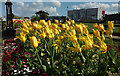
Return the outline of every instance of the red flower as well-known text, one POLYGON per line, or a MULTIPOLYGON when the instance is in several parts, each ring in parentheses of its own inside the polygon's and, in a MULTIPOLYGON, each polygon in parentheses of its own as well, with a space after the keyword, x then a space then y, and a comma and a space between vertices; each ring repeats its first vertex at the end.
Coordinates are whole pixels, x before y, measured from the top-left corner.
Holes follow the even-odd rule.
POLYGON ((15 65, 10 66, 13 67, 15 67, 15 65))
POLYGON ((26 55, 29 56, 31 54, 29 53, 26 55))
POLYGON ((20 22, 23 22, 21 19, 20 22))
POLYGON ((22 61, 27 62, 27 60, 25 59, 22 61))
POLYGON ((22 62, 23 64, 27 62, 22 62))
POLYGON ((17 21, 17 25, 19 22, 20 21, 17 21))
POLYGON ((27 65, 23 65, 23 67, 27 67, 27 65))
POLYGON ((16 28, 18 28, 17 26, 16 28))
POLYGON ((117 45, 112 45, 115 47, 117 45))
POLYGON ((33 74, 35 74, 39 71, 34 71, 33 74))
POLYGON ((99 43, 96 44, 99 45, 99 43))
POLYGON ((13 50, 9 50, 9 52, 11 55, 14 51, 13 50))
POLYGON ((11 73, 6 73, 6 75, 9 75, 11 73))
POLYGON ((42 74, 45 76, 47 76, 47 74, 45 73, 42 74))
POLYGON ((7 58, 5 56, 4 61, 7 62, 7 58))

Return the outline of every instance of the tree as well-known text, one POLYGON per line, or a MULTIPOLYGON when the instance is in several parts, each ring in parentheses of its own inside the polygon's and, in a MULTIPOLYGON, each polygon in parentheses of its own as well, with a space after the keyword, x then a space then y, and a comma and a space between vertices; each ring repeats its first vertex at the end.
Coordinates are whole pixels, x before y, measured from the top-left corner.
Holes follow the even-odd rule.
POLYGON ((41 10, 35 13, 35 14, 39 15, 40 19, 47 19, 49 14, 50 13, 48 13, 44 11, 41 10))

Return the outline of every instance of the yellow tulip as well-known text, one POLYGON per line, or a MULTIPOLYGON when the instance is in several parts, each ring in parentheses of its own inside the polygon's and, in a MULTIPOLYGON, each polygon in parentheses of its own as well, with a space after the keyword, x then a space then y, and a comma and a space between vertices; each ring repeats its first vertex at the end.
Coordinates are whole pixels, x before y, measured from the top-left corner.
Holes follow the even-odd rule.
POLYGON ((46 22, 42 25, 47 26, 48 26, 47 22, 46 22))
POLYGON ((71 32, 73 35, 76 35, 76 33, 75 29, 72 29, 71 32))
POLYGON ((113 34, 113 29, 111 28, 109 28, 109 33, 112 34, 113 34))
POLYGON ((55 23, 58 24, 59 24, 59 21, 55 19, 55 23))
POLYGON ((58 39, 63 39, 65 37, 61 36, 58 36, 58 39))
POLYGON ((36 24, 38 24, 38 21, 35 21, 36 24))
POLYGON ((51 21, 49 19, 47 22, 48 25, 51 25, 51 21))
POLYGON ((30 26, 29 23, 27 23, 25 24, 29 27, 30 26))
POLYGON ((66 26, 64 25, 66 24, 62 24, 61 26, 63 31, 64 30, 66 26))
POLYGON ((73 20, 71 20, 72 25, 74 25, 75 21, 73 20))
POLYGON ((87 40, 92 44, 93 44, 93 34, 88 34, 87 36, 87 40))
POLYGON ((99 24, 98 29, 98 30, 102 32, 103 30, 104 32, 104 28, 103 24, 99 24))
POLYGON ((58 44, 54 44, 51 46, 57 46, 55 48, 56 52, 56 54, 59 46, 58 44))
POLYGON ((97 29, 96 32, 93 28, 93 32, 96 37, 100 37, 100 33, 97 29))
POLYGON ((22 23, 23 28, 24 28, 28 29, 27 24, 26 26, 25 22, 22 23))
POLYGON ((31 20, 26 21, 30 24, 31 24, 31 20))
POLYGON ((53 24, 54 29, 55 28, 58 28, 58 25, 57 24, 53 24))
POLYGON ((68 32, 70 28, 69 28, 68 24, 65 24, 65 27, 68 32))
POLYGON ((73 29, 75 28, 72 26, 70 26, 71 31, 73 29))
POLYGON ((48 36, 49 39, 52 39, 53 37, 50 33, 48 36))
POLYGON ((38 24, 36 29, 39 30, 43 27, 42 26, 38 24))
POLYGON ((45 31, 48 35, 49 34, 51 33, 50 29, 47 27, 46 26, 45 31))
POLYGON ((85 45, 81 45, 83 46, 80 48, 85 49, 92 49, 93 48, 92 43, 88 42, 90 41, 85 41, 85 45))
POLYGON ((26 29, 22 28, 20 29, 26 34, 28 34, 30 32, 26 29))
POLYGON ((44 24, 45 22, 45 20, 41 20, 40 19, 39 24, 44 24))
POLYGON ((79 33, 83 33, 83 28, 82 24, 78 25, 77 23, 75 27, 76 29, 79 33))
POLYGON ((97 24, 93 24, 93 27, 98 28, 98 24, 96 23, 97 24))
POLYGON ((52 37, 53 39, 55 35, 54 34, 54 33, 51 33, 52 37))
POLYGON ((32 24, 33 29, 37 29, 37 26, 39 26, 35 23, 32 24))
POLYGON ((71 22, 70 21, 66 21, 68 25, 71 25, 71 22))
POLYGON ((72 43, 73 45, 73 47, 68 47, 67 49, 73 50, 75 52, 81 52, 82 50, 82 49, 79 44, 80 43, 75 44, 77 43, 72 43))
POLYGON ((108 21, 108 26, 109 28, 113 28, 114 26, 113 22, 112 21, 108 21))
POLYGON ((61 32, 60 28, 59 27, 58 31, 61 32))
POLYGON ((108 37, 111 38, 112 38, 112 33, 110 33, 110 30, 107 30, 105 31, 108 37))
POLYGON ((25 35, 21 35, 18 37, 19 36, 15 36, 18 38, 23 42, 27 41, 26 40, 25 35))
POLYGON ((77 42, 77 37, 75 36, 71 36, 71 40, 74 42, 77 42))
POLYGON ((42 32, 41 37, 44 38, 46 37, 46 33, 42 32))
POLYGON ((100 44, 100 46, 93 44, 93 45, 98 48, 103 52, 101 53, 106 53, 107 51, 107 47, 106 43, 103 42, 105 41, 101 41, 100 44))
POLYGON ((103 31, 102 33, 102 41, 104 41, 105 40, 104 33, 103 31))
POLYGON ((71 47, 66 48, 72 50, 75 52, 81 52, 82 48, 78 48, 78 47, 75 48, 71 47))
POLYGON ((59 32, 56 28, 54 31, 55 36, 56 35, 60 34, 59 33, 59 32))
POLYGON ((77 39, 79 39, 79 41, 85 41, 86 37, 87 36, 81 36, 77 39))
POLYGON ((33 28, 31 27, 29 27, 29 31, 32 32, 33 30, 33 28))
POLYGON ((107 47, 106 42, 105 44, 102 40, 100 43, 100 47, 99 47, 102 52, 102 53, 106 53, 107 51, 107 47))
POLYGON ((30 37, 30 40, 32 47, 37 48, 38 46, 38 42, 36 37, 35 36, 31 36, 33 37, 30 37))
POLYGON ((40 24, 44 25, 42 26, 47 26, 48 25, 46 21, 45 23, 45 20, 40 20, 39 23, 40 24))
POLYGON ((89 34, 88 30, 85 26, 85 29, 83 26, 83 34, 89 34))

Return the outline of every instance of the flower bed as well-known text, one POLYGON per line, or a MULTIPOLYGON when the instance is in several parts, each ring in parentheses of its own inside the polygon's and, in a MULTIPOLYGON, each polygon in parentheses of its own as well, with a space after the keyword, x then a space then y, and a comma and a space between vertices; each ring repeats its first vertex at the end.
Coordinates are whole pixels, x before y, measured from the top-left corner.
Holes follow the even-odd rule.
POLYGON ((88 30, 88 26, 85 25, 81 23, 79 24, 75 24, 74 20, 68 21, 67 22, 63 24, 61 23, 57 20, 55 20, 55 23, 51 23, 49 19, 46 23, 45 20, 36 21, 32 23, 30 20, 23 20, 25 21, 21 22, 22 26, 21 26, 19 31, 20 33, 15 36, 19 39, 15 40, 15 42, 11 42, 7 44, 8 48, 4 48, 3 65, 4 66, 3 75, 9 74, 10 75, 25 75, 23 74, 32 75, 86 75, 108 75, 111 73, 118 73, 120 66, 120 59, 118 56, 118 52, 119 46, 110 46, 113 44, 106 44, 105 42, 106 38, 104 37, 104 33, 106 33, 110 39, 109 39, 111 42, 112 38, 113 28, 113 24, 110 20, 108 23, 109 29, 105 30, 103 25, 101 24, 94 24, 95 29, 92 30, 94 34, 90 34, 88 30), (13 72, 15 71, 16 73, 13 72))

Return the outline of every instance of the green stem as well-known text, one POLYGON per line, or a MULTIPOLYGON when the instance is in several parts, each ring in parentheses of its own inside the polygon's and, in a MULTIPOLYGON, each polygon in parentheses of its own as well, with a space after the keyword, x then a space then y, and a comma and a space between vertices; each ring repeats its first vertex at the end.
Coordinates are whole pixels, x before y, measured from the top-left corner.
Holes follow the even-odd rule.
POLYGON ((41 66, 42 66, 42 62, 40 58, 41 58, 41 54, 40 57, 36 48, 36 50, 38 59, 41 66))
MULTIPOLYGON (((48 54, 49 56, 50 54, 50 53, 47 48, 46 50, 48 54)), ((47 44, 47 42, 44 38, 45 44, 46 46, 47 44)), ((49 49, 49 46, 48 47, 49 49)))

